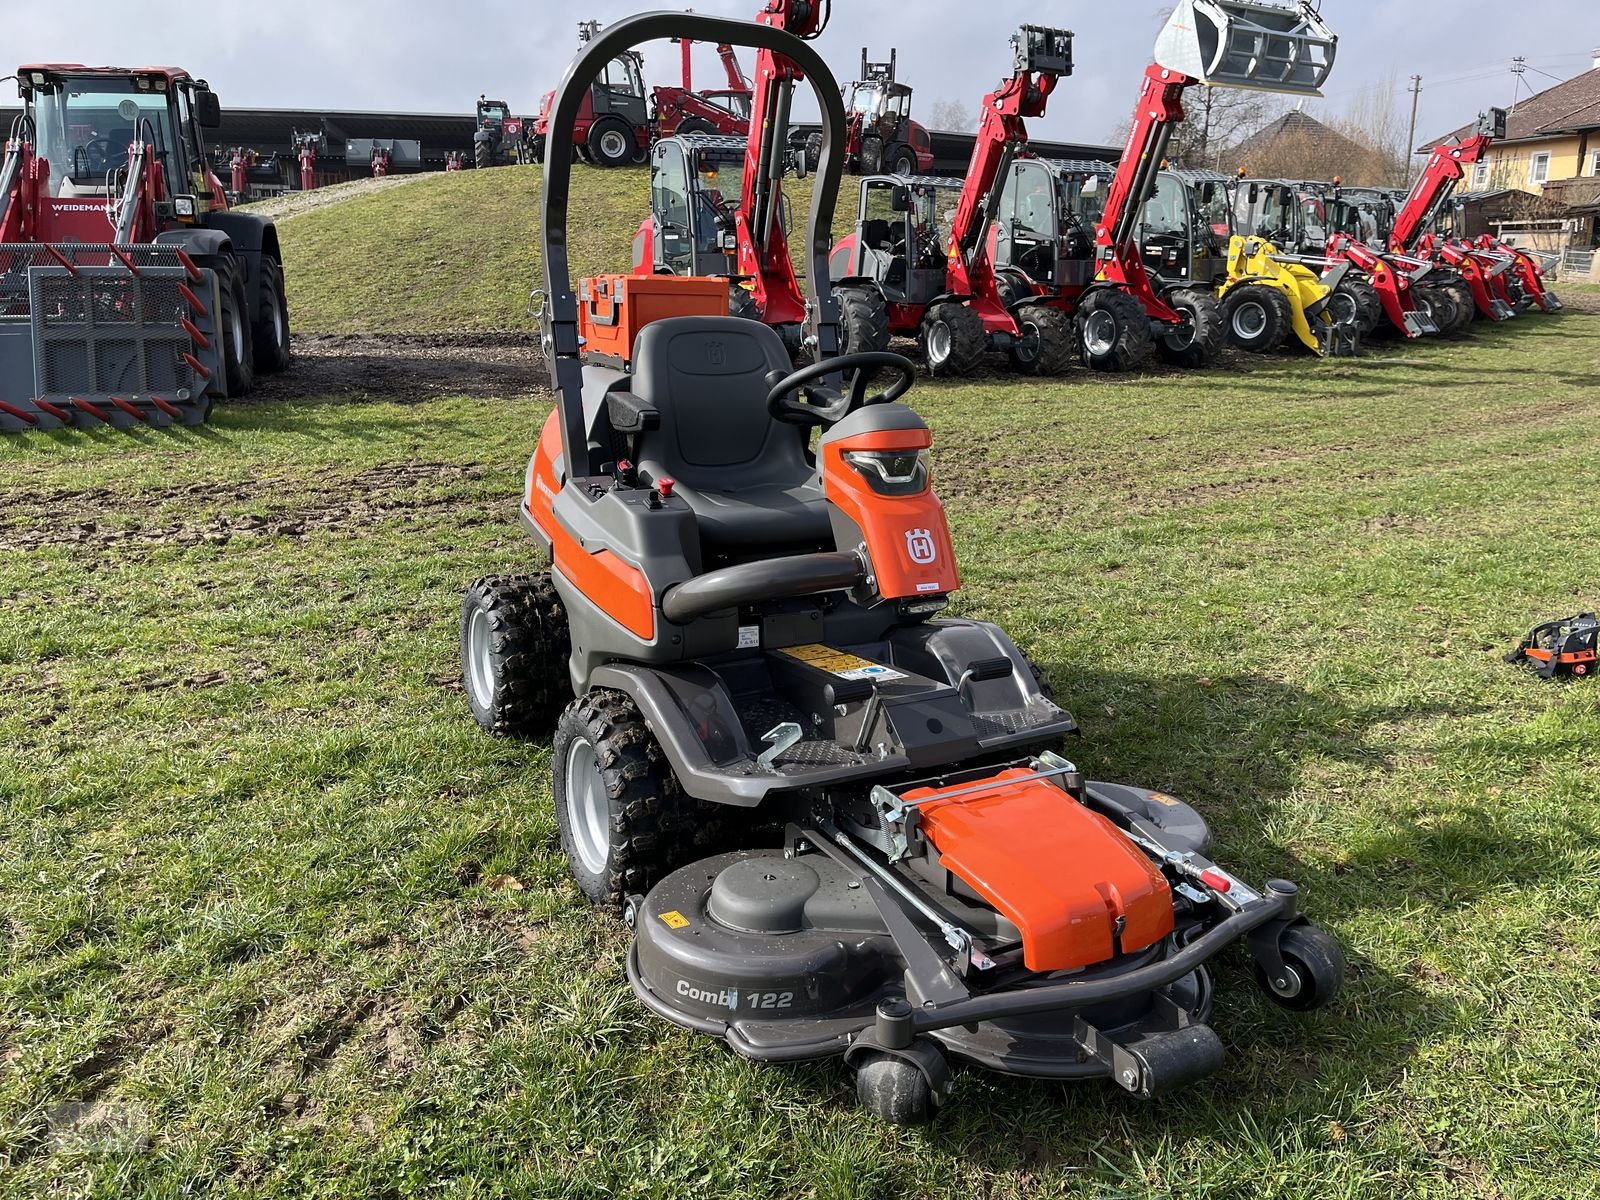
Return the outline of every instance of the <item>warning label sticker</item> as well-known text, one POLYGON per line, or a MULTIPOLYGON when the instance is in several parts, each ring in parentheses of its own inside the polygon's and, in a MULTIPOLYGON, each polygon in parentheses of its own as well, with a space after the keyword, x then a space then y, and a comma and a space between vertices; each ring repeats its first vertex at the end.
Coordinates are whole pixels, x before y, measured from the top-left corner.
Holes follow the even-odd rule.
POLYGON ((810 644, 783 649, 782 653, 843 679, 885 681, 907 678, 904 674, 886 666, 819 644, 810 644))
POLYGON ((658 914, 659 918, 670 928, 679 929, 686 927, 690 922, 679 912, 674 910, 658 914))

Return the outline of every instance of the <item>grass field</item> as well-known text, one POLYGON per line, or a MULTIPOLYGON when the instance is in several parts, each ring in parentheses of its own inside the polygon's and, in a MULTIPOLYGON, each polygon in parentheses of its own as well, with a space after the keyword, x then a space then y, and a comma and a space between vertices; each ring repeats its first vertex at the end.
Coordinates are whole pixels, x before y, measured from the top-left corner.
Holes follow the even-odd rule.
MULTIPOLYGON (((1595 606, 1600 555, 1592 470, 1600 411, 1600 318, 1575 312, 1335 364, 1272 358, 1226 374, 922 386, 912 399, 935 427, 938 474, 964 564, 960 611, 1000 621, 1041 662, 1087 732, 1074 754, 1093 774, 1183 794, 1214 823, 1219 857, 1249 875, 1300 879, 1308 911, 1347 945, 1353 976, 1333 1010, 1303 1020, 1270 1006, 1231 957, 1221 973, 1215 1026, 1230 1050, 1225 1071, 1181 1096, 1146 1106, 1107 1086, 1062 1087, 961 1072, 954 1104, 930 1130, 895 1131, 864 1116, 840 1067, 760 1068, 644 1014, 623 979, 626 930, 582 904, 555 843, 546 744, 498 744, 477 733, 456 682, 456 606, 475 575, 531 561, 514 502, 547 396, 470 394, 401 405, 380 394, 294 395, 220 408, 206 429, 167 433, 46 435, 0 441, 0 794, 7 824, 0 842, 0 1196, 308 1196, 1305 1197, 1584 1197, 1600 1195, 1600 1006, 1595 983, 1600 954, 1600 718, 1594 684, 1545 684, 1499 661, 1532 622, 1595 606), (147 1134, 147 1145, 105 1154, 51 1135, 61 1102, 82 1102, 147 1134)), ((469 231, 418 226, 404 285, 352 277, 326 295, 307 282, 307 263, 358 263, 331 240, 357 202, 285 223, 300 329, 401 329, 501 327, 531 279, 527 201, 507 192, 504 253, 470 253, 477 273, 454 290, 441 263, 469 250, 469 231)), ((421 184, 363 199, 382 207, 429 194, 421 184)))

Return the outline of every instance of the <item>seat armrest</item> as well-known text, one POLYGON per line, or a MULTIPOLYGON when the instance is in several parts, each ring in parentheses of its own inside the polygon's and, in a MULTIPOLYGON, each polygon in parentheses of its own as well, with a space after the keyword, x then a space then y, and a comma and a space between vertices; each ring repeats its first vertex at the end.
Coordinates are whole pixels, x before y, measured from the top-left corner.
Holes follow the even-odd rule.
POLYGON ((660 411, 651 404, 628 391, 607 392, 606 399, 609 420, 615 431, 624 434, 636 434, 660 428, 660 411))

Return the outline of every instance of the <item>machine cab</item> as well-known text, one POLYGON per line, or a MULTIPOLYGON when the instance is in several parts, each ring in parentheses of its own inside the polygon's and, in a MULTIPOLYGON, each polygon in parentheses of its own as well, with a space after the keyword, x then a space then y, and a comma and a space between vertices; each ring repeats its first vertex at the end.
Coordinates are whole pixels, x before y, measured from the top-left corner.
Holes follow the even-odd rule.
POLYGON ((635 270, 653 269, 655 273, 688 276, 730 276, 737 273, 738 253, 737 215, 741 201, 746 148, 744 139, 709 135, 686 135, 660 139, 651 153, 651 217, 635 249, 635 270))
POLYGON ((835 282, 855 277, 877 281, 885 299, 892 304, 924 305, 946 290, 946 256, 951 236, 953 217, 960 198, 962 181, 929 177, 875 176, 862 180, 856 234, 838 244, 830 257, 830 278, 835 282))
POLYGON ((1235 227, 1241 236, 1262 238, 1282 249, 1298 248, 1305 238, 1306 226, 1300 195, 1297 189, 1280 181, 1246 180, 1239 184, 1234 205, 1235 227))
POLYGON ((1226 177, 1207 171, 1168 170, 1158 174, 1153 192, 1142 210, 1139 244, 1145 267, 1166 283, 1197 282, 1210 287, 1226 272, 1227 249, 1233 231, 1231 201, 1226 177))
MULTIPOLYGON (((155 216, 161 225, 191 220, 214 208, 226 208, 223 188, 209 171, 201 129, 220 125, 220 102, 206 84, 183 73, 159 69, 130 71, 44 66, 19 69, 19 90, 35 126, 36 151, 51 168, 45 196, 55 202, 116 197, 124 187, 131 145, 141 140, 155 147, 152 168, 160 172, 164 197, 155 216)), ((55 203, 43 224, 61 227, 45 235, 53 239, 103 241, 107 235, 105 212, 98 203, 86 211, 81 204, 55 203)))
POLYGON ((1098 219, 1111 169, 1106 164, 1091 162, 1078 163, 1027 159, 1015 162, 1002 190, 995 228, 995 265, 1023 271, 1032 281, 1054 288, 1087 286, 1094 274, 1094 223, 1098 219))

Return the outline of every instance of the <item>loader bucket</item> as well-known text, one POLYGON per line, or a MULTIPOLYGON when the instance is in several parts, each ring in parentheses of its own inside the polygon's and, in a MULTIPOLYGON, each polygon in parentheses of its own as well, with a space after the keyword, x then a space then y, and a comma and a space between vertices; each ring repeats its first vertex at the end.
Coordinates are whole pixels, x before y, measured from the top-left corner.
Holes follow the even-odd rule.
POLYGON ((1316 98, 1333 67, 1338 39, 1310 6, 1285 7, 1256 0, 1180 0, 1156 41, 1155 61, 1164 68, 1191 76, 1209 85, 1263 90, 1316 98))

